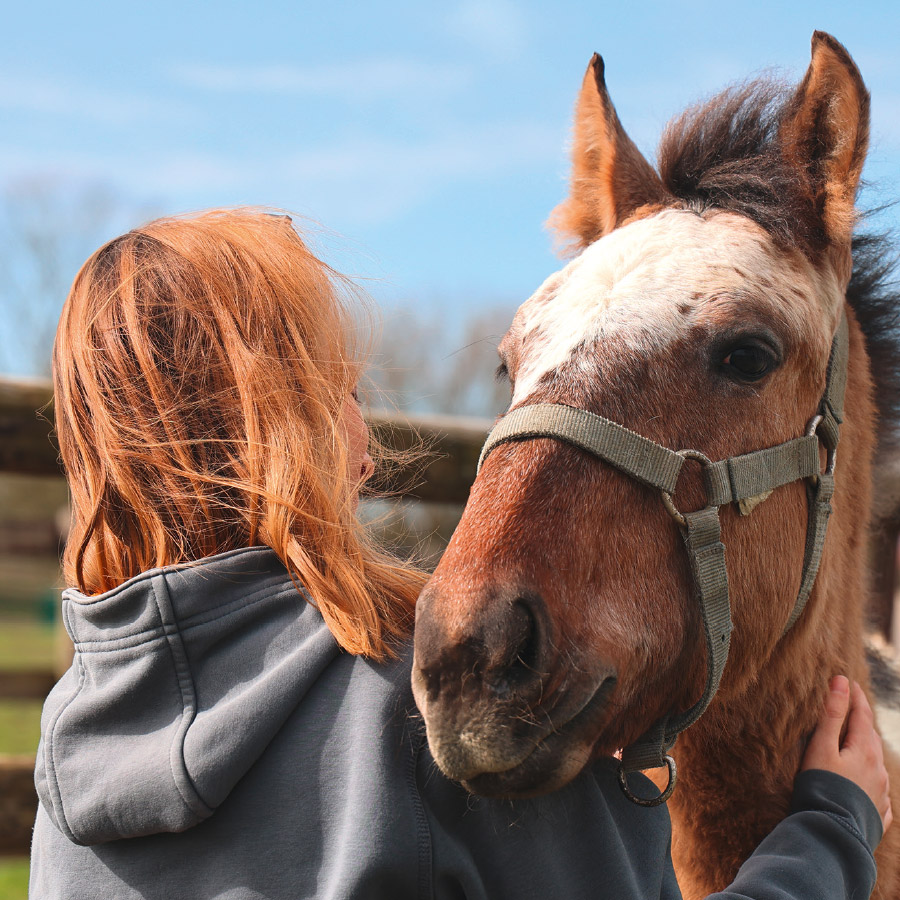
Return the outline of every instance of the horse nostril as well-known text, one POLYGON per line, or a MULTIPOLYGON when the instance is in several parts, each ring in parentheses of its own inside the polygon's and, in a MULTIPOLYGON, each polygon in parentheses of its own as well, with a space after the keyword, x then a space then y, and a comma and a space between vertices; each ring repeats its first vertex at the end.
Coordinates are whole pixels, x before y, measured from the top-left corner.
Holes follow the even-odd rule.
POLYGON ((538 690, 541 680, 541 643, 537 617, 529 599, 519 597, 512 603, 502 621, 503 638, 495 646, 494 664, 487 667, 483 678, 494 692, 502 695, 512 691, 516 693, 529 692, 533 689, 538 690))
POLYGON ((413 685, 420 690, 428 701, 433 701, 439 696, 441 687, 441 680, 439 672, 432 669, 422 669, 417 666, 413 668, 412 677, 413 685))
POLYGON ((417 702, 424 704, 448 704, 465 697, 467 703, 514 699, 518 704, 536 702, 542 694, 549 667, 545 608, 541 596, 524 590, 485 592, 487 602, 481 615, 452 628, 439 616, 443 606, 435 601, 438 593, 426 590, 417 610, 415 656, 412 679, 417 702))
POLYGON ((514 634, 514 651, 511 655, 510 668, 521 667, 531 672, 537 673, 539 666, 539 639, 537 622, 530 606, 522 597, 514 602, 513 607, 516 623, 514 634))

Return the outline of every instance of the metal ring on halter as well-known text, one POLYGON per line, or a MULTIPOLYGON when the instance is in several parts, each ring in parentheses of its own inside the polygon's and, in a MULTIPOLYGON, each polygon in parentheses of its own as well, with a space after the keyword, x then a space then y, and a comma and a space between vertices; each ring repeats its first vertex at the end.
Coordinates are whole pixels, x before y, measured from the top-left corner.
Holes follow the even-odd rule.
MULTIPOLYGON (((680 526, 686 526, 687 523, 683 515, 677 508, 674 502, 673 495, 665 491, 661 491, 662 499, 667 510, 672 517, 680 526)), ((689 449, 676 451, 677 454, 687 459, 693 459, 698 461, 707 466, 711 466, 712 462, 706 455, 699 451, 689 449)))
MULTIPOLYGON (((826 448, 826 468, 824 474, 833 475, 835 471, 836 459, 836 449, 830 449, 826 448)), ((821 414, 818 414, 811 419, 806 432, 806 436, 813 436, 817 434, 818 429, 824 418, 821 414)))
POLYGON ((618 778, 621 788, 628 799, 638 805, 645 807, 655 807, 664 804, 671 796, 675 787, 677 775, 676 763, 670 755, 666 755, 665 759, 668 770, 668 783, 664 791, 656 797, 648 799, 639 797, 633 794, 627 784, 627 776, 621 764, 618 771, 618 778))

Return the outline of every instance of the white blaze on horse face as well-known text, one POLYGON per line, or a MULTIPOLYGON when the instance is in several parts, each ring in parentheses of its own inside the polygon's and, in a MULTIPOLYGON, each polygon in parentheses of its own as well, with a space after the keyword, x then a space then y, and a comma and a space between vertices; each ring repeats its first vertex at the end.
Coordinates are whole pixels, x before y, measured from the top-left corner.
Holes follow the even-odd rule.
POLYGON ((770 302, 790 328, 822 347, 829 346, 843 292, 834 277, 820 274, 802 255, 778 252, 769 236, 752 221, 733 213, 715 213, 706 218, 688 210, 668 210, 617 229, 588 247, 564 269, 551 276, 533 296, 520 307, 509 335, 517 336, 515 389, 511 405, 522 403, 537 388, 543 377, 577 357, 578 350, 610 337, 636 353, 657 354, 714 311, 717 300, 752 295, 762 302, 770 302))

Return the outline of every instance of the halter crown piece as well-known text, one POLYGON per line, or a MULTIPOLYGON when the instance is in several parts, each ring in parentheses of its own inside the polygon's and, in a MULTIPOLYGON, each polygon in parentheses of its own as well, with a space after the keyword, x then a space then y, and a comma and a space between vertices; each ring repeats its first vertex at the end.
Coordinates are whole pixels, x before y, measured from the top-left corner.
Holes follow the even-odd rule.
POLYGON ((843 311, 832 344, 822 399, 803 436, 766 449, 713 462, 697 450, 673 451, 594 413, 559 404, 536 404, 517 408, 505 416, 490 433, 479 456, 479 471, 490 452, 501 443, 551 437, 581 448, 633 478, 661 492, 665 506, 680 527, 688 555, 705 634, 707 653, 707 674, 704 692, 698 701, 684 713, 671 712, 654 723, 641 738, 621 752, 619 783, 628 798, 641 806, 655 806, 669 800, 676 782, 675 762, 669 754, 678 736, 703 714, 717 690, 728 657, 732 627, 724 546, 720 537, 719 508, 734 501, 745 515, 774 489, 801 479, 807 480, 808 518, 801 586, 782 636, 797 622, 810 595, 819 568, 834 489, 834 468, 847 379, 848 327, 843 311), (695 512, 679 512, 673 500, 681 467, 688 457, 702 464, 708 505, 695 512), (647 800, 633 794, 627 784, 628 773, 667 765, 670 781, 660 796, 647 800), (826 448, 826 471, 820 471, 819 446, 826 448))

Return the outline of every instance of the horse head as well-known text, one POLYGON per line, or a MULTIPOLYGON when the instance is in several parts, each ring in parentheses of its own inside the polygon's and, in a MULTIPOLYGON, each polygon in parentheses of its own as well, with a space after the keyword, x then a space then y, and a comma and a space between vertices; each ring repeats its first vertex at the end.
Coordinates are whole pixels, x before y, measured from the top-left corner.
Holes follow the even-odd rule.
MULTIPOLYGON (((834 334, 844 313, 856 193, 868 139, 868 95, 850 55, 829 35, 815 33, 809 70, 796 89, 778 96, 759 83, 726 94, 671 124, 661 144, 658 174, 626 135, 608 95, 601 58, 591 59, 577 103, 570 194, 551 221, 578 254, 521 306, 500 345, 501 373, 511 381, 511 411, 535 404, 555 404, 596 413, 670 450, 696 450, 715 462, 802 437, 820 404, 834 334)), ((495 446, 475 481, 462 520, 417 607, 413 686, 435 760, 444 773, 484 796, 528 796, 553 789, 572 779, 596 755, 611 755, 635 741, 661 716, 690 707, 703 692, 706 652, 690 567, 679 528, 655 489, 564 440, 539 436, 495 446)), ((808 512, 806 483, 800 479, 720 512, 728 563, 734 638, 715 704, 746 694, 781 640, 801 583, 808 512)), ((705 504, 701 466, 688 459, 679 474, 673 503, 692 511, 705 504)), ((848 447, 861 445, 849 422, 848 447)), ((804 617, 816 617, 815 591, 804 617)))

